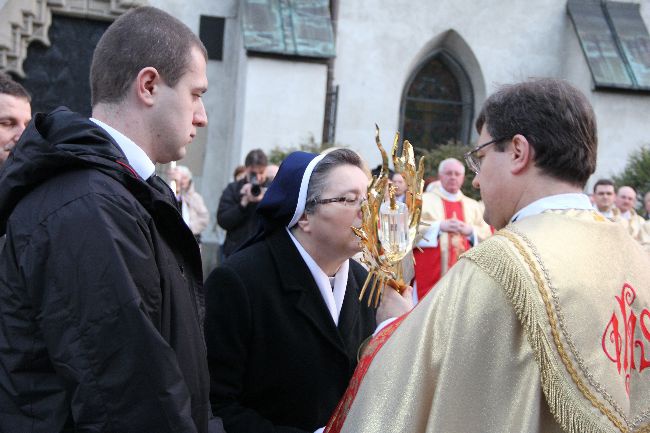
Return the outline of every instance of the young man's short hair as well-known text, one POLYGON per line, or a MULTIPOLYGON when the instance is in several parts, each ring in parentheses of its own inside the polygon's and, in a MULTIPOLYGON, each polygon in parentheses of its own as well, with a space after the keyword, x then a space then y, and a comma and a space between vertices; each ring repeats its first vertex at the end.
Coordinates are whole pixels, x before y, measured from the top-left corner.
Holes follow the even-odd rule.
POLYGON ((245 167, 260 166, 268 166, 268 159, 266 155, 263 150, 259 149, 254 149, 247 154, 245 158, 245 167))
POLYGON ((8 74, 4 73, 0 73, 0 94, 5 94, 24 99, 31 103, 31 96, 23 86, 17 82, 12 79, 8 74))
POLYGON ((615 185, 613 181, 609 179, 599 179, 594 185, 593 190, 594 194, 596 191, 598 186, 612 186, 613 189, 615 189, 615 185))
POLYGON ((116 19, 102 36, 94 52, 90 73, 91 103, 93 107, 99 103, 118 103, 122 101, 140 70, 147 67, 154 67, 168 86, 173 87, 187 70, 190 64, 191 48, 195 47, 200 49, 207 61, 207 51, 198 37, 182 22, 163 11, 154 7, 142 6, 133 9, 116 19))

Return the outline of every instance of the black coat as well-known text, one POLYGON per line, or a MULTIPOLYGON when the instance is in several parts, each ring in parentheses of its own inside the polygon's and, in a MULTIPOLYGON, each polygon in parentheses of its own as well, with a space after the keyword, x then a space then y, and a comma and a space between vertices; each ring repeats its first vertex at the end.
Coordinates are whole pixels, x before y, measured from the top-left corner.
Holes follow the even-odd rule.
POLYGON ((357 363, 356 359, 359 346, 375 329, 375 311, 357 300, 367 272, 357 263, 351 260, 346 293, 337 327, 334 323, 313 277, 285 230, 281 229, 266 239, 236 253, 210 275, 206 282, 206 338, 211 379, 211 400, 215 414, 223 419, 225 430, 229 433, 252 432, 256 433, 313 431, 325 425, 346 388, 357 363))
POLYGON ((0 173, 0 235, 6 231, 6 244, 0 256, 0 432, 59 432, 68 427, 77 432, 207 432, 209 412, 207 363, 199 312, 203 309, 200 252, 191 232, 184 223, 167 190, 155 189, 138 177, 109 136, 87 119, 61 108, 49 115, 37 114, 0 173))
POLYGON ((241 188, 249 181, 246 179, 242 179, 227 185, 222 194, 219 203, 217 211, 217 222, 226 231, 226 235, 223 247, 224 256, 227 257, 234 253, 246 240, 257 232, 259 221, 256 211, 258 203, 248 203, 244 208, 240 204, 242 195, 240 193, 241 188))

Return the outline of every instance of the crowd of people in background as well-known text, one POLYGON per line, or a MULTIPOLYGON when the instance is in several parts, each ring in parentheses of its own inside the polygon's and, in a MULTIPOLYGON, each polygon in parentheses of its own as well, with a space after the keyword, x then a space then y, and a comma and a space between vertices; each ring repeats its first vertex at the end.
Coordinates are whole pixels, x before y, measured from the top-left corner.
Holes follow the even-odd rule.
POLYGON ((598 179, 594 185, 593 192, 590 197, 593 204, 598 213, 609 220, 622 225, 628 232, 633 239, 638 242, 650 253, 650 221, 648 217, 650 210, 650 190, 645 194, 642 209, 638 213, 635 208, 637 205, 637 193, 633 187, 624 185, 616 189, 615 183, 609 179, 598 179))
MULTIPOLYGON (((483 220, 484 204, 467 196, 461 190, 465 177, 465 165, 454 157, 440 161, 436 177, 429 177, 423 195, 422 224, 420 228, 420 239, 414 252, 415 277, 412 283, 414 288, 413 297, 415 303, 424 296, 457 261, 460 255, 492 235, 495 231, 483 220)), ((272 179, 268 169, 277 170, 277 166, 269 165, 262 149, 255 149, 247 155, 244 166, 240 166, 235 174, 240 176, 238 180, 228 185, 222 194, 217 215, 219 225, 227 232, 223 259, 227 258, 253 233, 260 222, 254 210, 258 202, 262 200, 267 187, 272 179), (258 196, 250 194, 250 187, 261 180, 263 185, 258 196), (264 173, 254 178, 252 183, 250 173, 264 173)), ((593 193, 588 194, 594 208, 604 217, 625 227, 631 237, 639 243, 650 253, 650 190, 645 195, 641 210, 637 212, 637 193, 631 186, 620 186, 617 191, 614 181, 600 178, 593 186, 593 193)), ((390 170, 389 179, 396 189, 395 196, 397 200, 404 201, 407 186, 401 174, 390 170)), ((381 167, 379 166, 366 173, 370 177, 379 175, 381 167)))
POLYGON ((201 243, 201 234, 205 228, 209 226, 210 217, 209 212, 201 195, 195 189, 192 179, 192 173, 188 167, 180 165, 168 169, 167 176, 174 191, 184 221, 191 230, 199 244, 201 243))

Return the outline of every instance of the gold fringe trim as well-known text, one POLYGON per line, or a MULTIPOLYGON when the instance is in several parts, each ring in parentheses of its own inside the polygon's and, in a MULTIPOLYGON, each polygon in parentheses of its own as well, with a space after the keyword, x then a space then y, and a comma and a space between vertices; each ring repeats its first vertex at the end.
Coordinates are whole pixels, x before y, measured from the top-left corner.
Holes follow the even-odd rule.
MULTIPOLYGON (((540 271, 516 235, 507 229, 502 229, 492 238, 465 253, 463 257, 471 260, 501 285, 525 331, 540 369, 540 377, 543 390, 551 412, 564 430, 569 433, 602 433, 616 431, 623 433, 631 433, 626 425, 600 401, 596 398, 584 384, 571 362, 560 339, 556 320, 540 271), (593 413, 577 400, 574 393, 567 387, 564 378, 554 362, 553 350, 549 346, 543 330, 546 323, 542 323, 537 314, 536 304, 526 272, 515 264, 498 241, 499 236, 511 242, 522 257, 533 275, 538 289, 544 302, 554 341, 561 359, 578 389, 588 401, 612 422, 614 428, 610 430, 597 420, 593 413)), ((650 424, 640 428, 637 432, 649 432, 650 424)))

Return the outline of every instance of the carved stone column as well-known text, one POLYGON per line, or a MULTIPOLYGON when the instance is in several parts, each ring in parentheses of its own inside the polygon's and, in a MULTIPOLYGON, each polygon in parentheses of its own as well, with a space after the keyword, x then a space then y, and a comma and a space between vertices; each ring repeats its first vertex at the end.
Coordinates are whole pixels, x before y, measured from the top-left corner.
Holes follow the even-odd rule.
POLYGON ((11 72, 21 77, 25 76, 22 65, 27 53, 27 47, 33 41, 37 40, 49 47, 48 32, 52 18, 52 13, 56 13, 85 18, 111 21, 132 7, 147 4, 147 0, 7 0, 4 6, 0 11, 0 71, 11 72))

